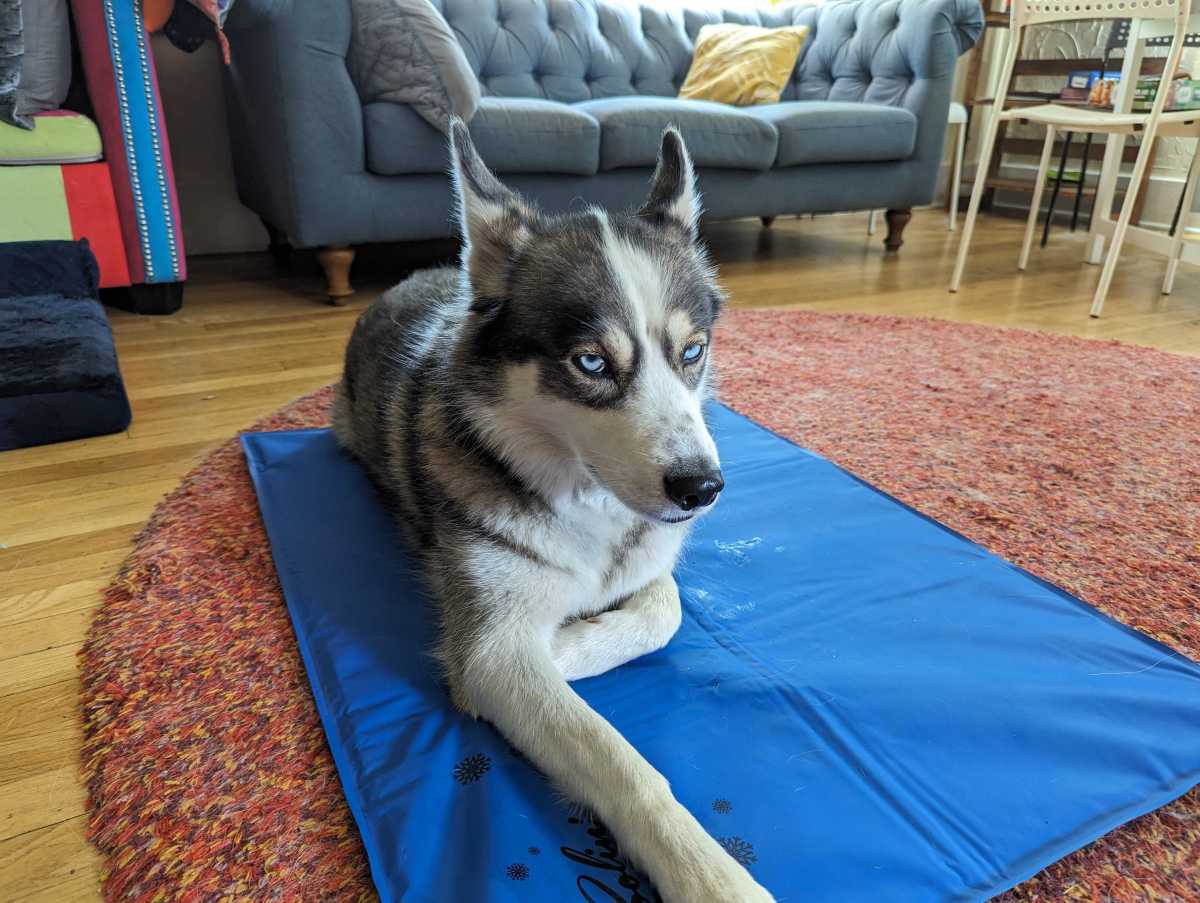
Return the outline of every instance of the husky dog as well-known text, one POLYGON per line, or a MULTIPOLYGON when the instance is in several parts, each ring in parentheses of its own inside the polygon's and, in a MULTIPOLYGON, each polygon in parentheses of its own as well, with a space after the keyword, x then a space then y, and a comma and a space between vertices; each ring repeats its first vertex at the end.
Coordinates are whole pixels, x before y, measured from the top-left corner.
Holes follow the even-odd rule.
POLYGON ((440 620, 439 656, 456 706, 491 723, 570 797, 592 809, 670 903, 756 903, 772 899, 673 796, 665 779, 567 684, 603 672, 665 646, 681 624, 680 598, 671 572, 691 521, 711 506, 724 486, 716 448, 703 419, 713 325, 724 299, 696 232, 700 208, 691 162, 678 131, 666 129, 648 199, 634 215, 615 215, 596 208, 561 216, 545 215, 504 187, 482 163, 463 123, 451 126, 451 151, 463 240, 462 267, 420 272, 389 291, 361 316, 351 337, 334 405, 334 428, 340 444, 360 460, 399 513, 433 591, 440 620))

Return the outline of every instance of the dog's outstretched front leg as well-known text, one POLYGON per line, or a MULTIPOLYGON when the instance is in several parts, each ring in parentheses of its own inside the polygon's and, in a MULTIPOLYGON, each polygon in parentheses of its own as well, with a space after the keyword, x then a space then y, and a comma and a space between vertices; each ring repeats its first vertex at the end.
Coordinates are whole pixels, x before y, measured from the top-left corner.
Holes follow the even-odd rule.
POLYGON ((705 830, 673 796, 666 780, 613 728, 570 688, 549 656, 548 635, 504 635, 501 629, 481 631, 480 646, 466 652, 456 678, 455 696, 473 712, 493 723, 503 735, 571 798, 592 810, 613 833, 623 854, 645 871, 667 903, 772 903, 773 899, 705 830))
POLYGON ((552 658, 560 673, 569 681, 597 675, 665 646, 678 629, 681 621, 681 610, 678 589, 672 576, 666 573, 627 598, 616 608, 587 619, 578 620, 557 629, 551 647, 552 658))

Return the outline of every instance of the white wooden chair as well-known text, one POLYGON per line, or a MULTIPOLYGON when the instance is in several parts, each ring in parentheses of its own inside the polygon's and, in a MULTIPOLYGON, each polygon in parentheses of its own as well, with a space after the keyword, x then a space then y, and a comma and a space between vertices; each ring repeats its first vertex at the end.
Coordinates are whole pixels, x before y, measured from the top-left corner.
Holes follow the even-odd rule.
MULTIPOLYGON (((1026 269, 1055 138, 1059 131, 1115 135, 1141 134, 1142 142, 1093 299, 1091 314, 1095 318, 1101 313, 1154 141, 1159 130, 1170 77, 1176 70, 1183 47, 1183 37, 1191 10, 1191 0, 1013 0, 1011 11, 1011 37, 996 95, 997 110, 990 120, 981 151, 980 177, 976 177, 950 287, 952 293, 959 289, 986 180, 982 175, 987 161, 991 160, 1000 122, 1013 120, 1044 125, 1047 129, 1017 269, 1026 269), (1174 21, 1174 35, 1167 55, 1165 69, 1149 113, 1120 113, 1048 103, 1024 108, 1004 109, 1024 31, 1028 26, 1066 21, 1127 18, 1174 21)), ((1172 128, 1200 115, 1193 113, 1165 115, 1172 128)), ((1121 85, 1121 91, 1131 91, 1134 85, 1121 85)))

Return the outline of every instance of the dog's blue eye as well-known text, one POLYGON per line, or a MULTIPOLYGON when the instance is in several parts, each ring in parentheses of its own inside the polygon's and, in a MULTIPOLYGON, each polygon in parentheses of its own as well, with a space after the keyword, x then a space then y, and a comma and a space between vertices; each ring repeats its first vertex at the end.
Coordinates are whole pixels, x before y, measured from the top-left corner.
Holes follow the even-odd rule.
POLYGON ((685 347, 682 354, 683 362, 689 364, 698 361, 703 353, 704 347, 701 343, 694 343, 685 347))
POLYGON ((607 362, 602 356, 594 354, 580 354, 575 359, 576 365, 585 373, 593 376, 600 375, 606 372, 608 368, 607 362))

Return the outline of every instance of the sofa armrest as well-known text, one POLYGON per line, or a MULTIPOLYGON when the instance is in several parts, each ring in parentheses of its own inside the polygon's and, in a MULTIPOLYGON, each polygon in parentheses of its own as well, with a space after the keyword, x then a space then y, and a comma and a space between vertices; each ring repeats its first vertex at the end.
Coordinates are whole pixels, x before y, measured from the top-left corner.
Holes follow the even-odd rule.
POLYGON ((902 104, 918 117, 919 125, 914 158, 941 162, 946 122, 958 57, 975 46, 983 31, 984 23, 982 8, 978 0, 902 0, 897 8, 896 47, 915 77, 902 104))
POLYGON ((888 88, 883 88, 883 97, 871 98, 873 83, 868 89, 866 99, 878 102, 894 102, 908 109, 917 117, 918 127, 912 159, 913 168, 910 187, 914 205, 932 201, 943 155, 948 113, 958 57, 974 47, 984 29, 983 11, 978 0, 907 0, 873 3, 867 1, 859 7, 859 17, 878 17, 889 32, 878 44, 870 61, 870 74, 887 73, 896 80, 897 93, 894 99, 887 98, 888 88))
POLYGON ((243 202, 268 222, 285 232, 297 246, 307 247, 343 240, 346 211, 356 203, 371 204, 364 194, 365 151, 362 106, 345 65, 351 33, 351 12, 347 0, 300 2, 289 0, 238 0, 226 24, 231 46, 231 63, 224 72, 231 144, 238 192, 243 202))
POLYGON ((293 0, 239 0, 229 15, 229 20, 224 27, 226 31, 240 31, 253 28, 289 14, 293 7, 293 0))
POLYGON ((138 5, 118 0, 72 0, 73 17, 87 89, 104 147, 104 161, 110 175, 130 282, 134 283, 177 283, 186 279, 186 261, 169 145, 160 103, 154 63, 138 5))
POLYGON ((984 23, 982 8, 977 0, 901 0, 896 4, 880 4, 880 9, 894 9, 897 47, 917 78, 937 78, 953 76, 957 58, 975 46, 983 31, 984 23))

